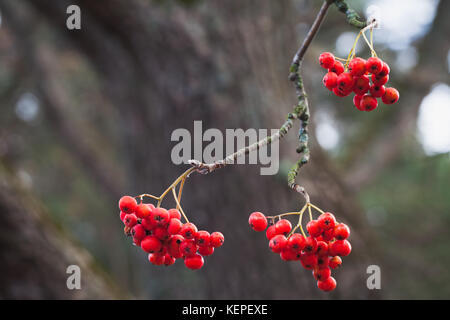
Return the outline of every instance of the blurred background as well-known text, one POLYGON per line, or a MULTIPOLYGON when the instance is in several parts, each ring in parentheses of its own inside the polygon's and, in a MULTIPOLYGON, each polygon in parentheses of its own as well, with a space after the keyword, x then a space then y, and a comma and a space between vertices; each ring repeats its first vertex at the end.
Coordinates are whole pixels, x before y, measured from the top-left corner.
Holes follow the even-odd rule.
MULTIPOLYGON (((303 63, 303 75, 312 113, 311 136, 312 155, 310 163, 301 170, 298 181, 306 187, 315 203, 351 226, 353 251, 336 273, 338 288, 329 295, 318 290, 311 274, 295 262, 287 263, 268 251, 266 237, 250 230, 247 221, 252 210, 273 214, 300 209, 300 198, 286 186, 286 172, 296 159, 296 126, 280 144, 281 164, 278 176, 261 176, 257 165, 230 166, 205 177, 193 173, 183 192, 183 206, 189 217, 202 229, 225 233, 225 245, 208 258, 202 271, 190 272, 181 261, 168 268, 149 265, 146 254, 124 237, 117 202, 123 194, 160 193, 188 166, 171 163, 171 132, 179 127, 193 131, 193 120, 203 120, 203 128, 279 128, 296 100, 294 91, 287 78, 290 62, 323 1, 303 0, 154 1, 148 0, 0 0, 0 298, 55 299, 105 298, 178 299, 450 299, 450 86, 450 0, 348 0, 349 4, 363 16, 370 5, 379 6, 382 28, 374 32, 375 50, 391 67, 390 84, 400 90, 400 101, 394 105, 381 105, 371 113, 356 111, 350 98, 336 98, 320 83, 324 73, 316 59, 325 50, 346 58, 358 31, 346 23, 344 15, 332 6, 303 63), (71 263, 82 267, 82 290, 68 290, 66 269, 71 263), (67 7, 76 3, 81 9, 81 30, 66 29, 67 7), (378 265, 381 269, 381 290, 367 290, 367 266, 378 265)), ((356 54, 368 58, 368 48, 361 39, 356 54)))

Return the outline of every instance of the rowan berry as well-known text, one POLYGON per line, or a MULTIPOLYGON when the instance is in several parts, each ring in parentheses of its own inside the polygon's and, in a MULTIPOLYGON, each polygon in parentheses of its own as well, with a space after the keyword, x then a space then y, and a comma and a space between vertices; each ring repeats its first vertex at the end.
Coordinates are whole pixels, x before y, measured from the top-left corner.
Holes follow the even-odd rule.
POLYGON ((331 244, 329 251, 330 251, 330 255, 335 256, 347 256, 351 251, 351 247, 350 243, 346 240, 337 240, 331 244))
POLYGON ((370 73, 374 74, 378 74, 382 71, 383 67, 383 61, 376 57, 371 57, 367 60, 366 65, 366 70, 370 73))
POLYGON ((350 73, 346 72, 344 72, 340 74, 337 79, 337 86, 341 91, 342 92, 347 92, 349 89, 351 93, 351 91, 353 88, 354 83, 355 81, 353 77, 350 73))
POLYGON ((138 205, 137 205, 135 213, 138 218, 144 219, 150 216, 152 212, 155 208, 152 204, 146 204, 142 203, 138 205))
POLYGON ((283 235, 275 235, 269 242, 269 246, 271 250, 275 253, 279 253, 285 248, 287 244, 287 240, 285 236, 283 235))
POLYGON ((224 237, 222 233, 218 232, 213 232, 210 236, 210 244, 215 248, 222 246, 224 242, 224 237))
POLYGON ((365 111, 371 111, 378 107, 378 102, 376 98, 375 98, 369 94, 365 94, 361 99, 360 106, 361 109, 365 111))
POLYGON ((372 74, 371 78, 374 85, 376 85, 380 86, 386 84, 389 80, 389 75, 382 76, 380 77, 379 73, 378 75, 372 74))
POLYGON ((146 252, 151 253, 158 252, 161 248, 162 244, 161 242, 157 237, 153 236, 146 236, 141 242, 141 248, 146 252))
POLYGON ((355 84, 354 82, 353 92, 357 95, 362 95, 368 92, 368 91, 370 87, 370 78, 365 75, 361 75, 363 76, 357 77, 355 79, 355 84))
POLYGON ((317 283, 318 288, 324 291, 331 291, 335 289, 336 287, 336 280, 332 277, 331 276, 326 279, 327 280, 321 281, 319 280, 317 283))
POLYGON ((318 260, 317 255, 304 252, 303 252, 300 257, 300 261, 302 265, 305 269, 312 270, 315 266, 316 268, 317 264, 318 260))
POLYGON ((352 59, 349 64, 348 67, 349 71, 352 76, 361 76, 365 74, 366 70, 366 60, 365 60, 361 58, 357 57, 353 59, 352 59))
POLYGON ((396 103, 399 99, 399 91, 392 87, 388 87, 390 88, 386 88, 384 95, 383 94, 382 99, 383 103, 388 104, 392 104, 396 103))
POLYGON ((299 252, 304 249, 306 244, 306 240, 304 236, 298 233, 293 233, 288 239, 287 245, 287 249, 295 253, 299 252))
POLYGON ((148 259, 150 262, 151 263, 155 265, 160 265, 164 264, 165 260, 165 256, 157 253, 151 253, 148 255, 148 259))
POLYGON ((153 224, 161 226, 166 225, 169 223, 170 216, 168 211, 166 209, 159 207, 161 208, 155 208, 152 212, 150 216, 150 218, 153 224))
POLYGON ((266 236, 268 240, 271 240, 274 236, 278 234, 276 231, 276 229, 275 225, 272 225, 268 227, 266 231, 266 236))
POLYGON ((131 233, 135 240, 136 239, 141 240, 145 238, 146 236, 146 231, 144 227, 140 224, 137 224, 132 228, 131 233))
POLYGON ((306 238, 305 243, 304 251, 307 253, 312 254, 310 253, 315 253, 317 249, 317 240, 313 237, 310 236, 306 238))
POLYGON ((204 263, 204 260, 202 256, 198 254, 194 254, 194 255, 186 257, 184 260, 184 262, 187 268, 194 270, 201 269, 204 263))
POLYGON ((180 245, 180 251, 184 257, 190 256, 196 253, 198 249, 198 246, 196 245, 194 240, 185 239, 180 245))
POLYGON ((343 73, 345 69, 344 66, 341 62, 336 60, 331 68, 329 68, 328 72, 333 72, 337 74, 338 76, 342 73, 343 73))
POLYGON ((210 246, 200 246, 198 249, 198 253, 202 255, 203 256, 207 256, 212 255, 214 251, 214 247, 210 246))
POLYGON ((369 90, 371 95, 376 98, 382 97, 384 95, 385 91, 385 88, 382 84, 381 86, 379 85, 373 84, 370 88, 369 90))
POLYGON ((333 214, 329 212, 324 212, 326 213, 321 214, 317 220, 318 225, 322 230, 326 230, 334 228, 336 222, 335 218, 333 214))
POLYGON ((209 246, 210 244, 210 233, 206 231, 200 230, 202 231, 198 231, 196 235, 196 241, 197 245, 202 246, 209 246))
POLYGON ((327 267, 326 268, 322 268, 316 267, 315 269, 314 267, 313 276, 314 276, 316 280, 324 281, 330 277, 331 275, 331 269, 327 267))
POLYGON ((120 198, 119 202, 119 206, 120 210, 128 214, 136 212, 135 211, 137 206, 137 202, 136 201, 133 197, 128 196, 124 196, 120 198))
POLYGON ((330 268, 335 269, 339 267, 342 263, 342 259, 338 256, 335 256, 330 259, 329 264, 330 268))
POLYGON ((181 220, 181 213, 176 209, 170 209, 168 210, 169 214, 169 218, 172 219, 176 219, 181 220))
POLYGON ((282 234, 286 236, 292 229, 292 225, 291 224, 288 220, 284 219, 280 219, 275 225, 276 233, 278 234, 282 234))
POLYGON ((194 239, 196 235, 197 231, 197 227, 192 223, 185 223, 181 228, 179 232, 184 238, 189 239, 194 239))
POLYGON ((123 221, 126 226, 130 228, 137 224, 137 219, 135 215, 133 214, 126 214, 123 221))
POLYGON ((249 219, 249 223, 253 230, 260 232, 265 230, 268 224, 267 220, 265 216, 265 215, 260 212, 254 212, 250 215, 249 219))
POLYGON ((328 52, 323 52, 319 57, 319 62, 322 68, 328 69, 332 67, 335 61, 334 55, 332 53, 328 52))
POLYGON ((165 254, 164 259, 164 265, 167 266, 171 265, 175 263, 176 259, 169 254, 165 254))
POLYGON ((363 96, 361 95, 355 95, 353 99, 353 103, 358 110, 363 111, 364 111, 361 107, 361 100, 363 96))
POLYGON ((323 82, 325 86, 326 87, 330 90, 331 90, 337 86, 337 79, 338 77, 336 73, 332 72, 328 72, 323 78, 323 82))
POLYGON ((334 235, 337 240, 344 240, 348 238, 350 234, 350 230, 348 226, 346 224, 342 223, 341 223, 337 225, 336 224, 334 231, 334 235))
POLYGON ((183 223, 177 218, 172 218, 169 223, 167 230, 170 235, 174 235, 179 233, 183 225, 183 223))

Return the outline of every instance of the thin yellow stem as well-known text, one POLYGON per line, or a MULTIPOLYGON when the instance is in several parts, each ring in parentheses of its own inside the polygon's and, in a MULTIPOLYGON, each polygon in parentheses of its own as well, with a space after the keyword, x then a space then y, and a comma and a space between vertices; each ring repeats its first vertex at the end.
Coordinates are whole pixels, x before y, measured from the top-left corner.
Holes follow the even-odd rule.
POLYGON ((152 198, 156 200, 159 200, 160 198, 160 197, 149 194, 142 194, 138 196, 133 197, 136 198, 140 198, 142 202, 143 198, 144 197, 148 197, 152 198))
POLYGON ((322 214, 325 212, 316 206, 310 203, 309 205, 316 210, 322 214))
POLYGON ((266 218, 274 219, 282 216, 291 215, 298 215, 301 213, 297 212, 287 212, 289 213, 285 213, 277 215, 271 216, 267 216, 266 218))
POLYGON ((310 219, 311 222, 313 219, 312 214, 311 207, 309 204, 308 208, 310 219))
POLYGON ((178 202, 181 203, 181 197, 185 181, 186 181, 186 177, 184 177, 181 181, 181 182, 178 193, 178 202))
POLYGON ((178 211, 179 210, 186 221, 188 223, 189 221, 184 212, 178 200, 175 189, 173 188, 171 189, 177 206, 178 211))
POLYGON ((375 50, 374 51, 373 47, 367 38, 365 34, 365 32, 362 33, 364 39, 369 47, 371 51, 372 56, 377 56, 375 50))
POLYGON ((171 190, 177 186, 180 181, 186 178, 189 174, 195 170, 195 169, 196 168, 192 167, 187 170, 174 181, 161 195, 158 200, 157 207, 159 207, 160 206, 162 201, 167 194, 171 190))

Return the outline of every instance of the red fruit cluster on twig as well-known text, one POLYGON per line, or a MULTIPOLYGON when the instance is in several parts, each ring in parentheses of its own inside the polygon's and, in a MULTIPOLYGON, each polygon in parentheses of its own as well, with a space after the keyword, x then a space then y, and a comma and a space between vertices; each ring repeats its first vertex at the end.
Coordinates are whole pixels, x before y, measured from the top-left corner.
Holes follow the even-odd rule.
POLYGON ((392 87, 385 87, 389 79, 390 68, 387 63, 376 57, 371 57, 366 60, 359 57, 354 57, 348 64, 347 68, 329 52, 323 52, 319 58, 319 62, 322 67, 329 70, 323 79, 323 84, 338 97, 344 97, 354 93, 353 103, 359 111, 371 111, 377 108, 378 104, 377 98, 381 98, 382 102, 386 104, 395 104, 399 99, 399 94, 398 90, 392 87))
POLYGON ((266 230, 266 236, 269 241, 269 247, 272 252, 279 254, 282 260, 289 261, 299 261, 305 269, 312 270, 314 278, 316 279, 318 288, 324 291, 331 291, 335 289, 336 285, 336 281, 331 275, 331 270, 339 267, 342 263, 341 257, 349 255, 351 251, 351 247, 350 243, 347 239, 350 234, 350 229, 346 224, 337 222, 333 214, 328 212, 323 213, 315 220, 311 220, 307 225, 308 237, 300 233, 295 233, 290 222, 286 219, 280 219, 275 223, 269 226, 268 220, 266 216, 260 212, 253 212, 249 218, 249 225, 256 231, 260 232, 266 230))
POLYGON ((168 266, 174 264, 176 259, 183 258, 186 267, 194 270, 202 268, 204 264, 204 257, 213 254, 215 248, 222 246, 224 239, 223 233, 217 232, 210 233, 206 231, 198 231, 194 223, 187 222, 182 224, 180 212, 176 209, 167 210, 161 207, 155 207, 154 205, 142 203, 138 204, 134 198, 129 196, 124 196, 119 200, 120 218, 125 225, 124 231, 127 236, 131 236, 135 245, 141 247, 143 251, 147 252, 150 263, 157 265, 163 265, 168 266))

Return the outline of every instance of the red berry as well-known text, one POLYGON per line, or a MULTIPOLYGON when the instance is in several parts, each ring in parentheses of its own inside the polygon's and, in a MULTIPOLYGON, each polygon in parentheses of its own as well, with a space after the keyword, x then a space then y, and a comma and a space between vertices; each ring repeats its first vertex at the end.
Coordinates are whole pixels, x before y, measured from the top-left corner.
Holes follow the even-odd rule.
POLYGON ((179 233, 183 225, 183 224, 180 220, 176 218, 172 218, 169 223, 167 230, 170 235, 174 235, 179 233))
POLYGON ((334 237, 334 228, 330 228, 332 229, 325 230, 322 234, 322 237, 323 241, 329 241, 333 239, 334 237))
POLYGON ((331 68, 329 68, 328 72, 333 72, 339 75, 344 72, 345 69, 343 64, 339 61, 336 60, 331 68))
POLYGON ((168 250, 171 255, 175 258, 181 258, 182 256, 182 252, 181 254, 180 247, 181 243, 185 240, 181 235, 174 235, 170 237, 168 241, 168 250))
POLYGON ((366 94, 370 87, 370 78, 365 75, 364 75, 356 78, 355 79, 355 84, 354 82, 353 92, 358 95, 361 95, 366 94))
POLYGON ((192 223, 185 223, 181 228, 179 233, 185 238, 188 239, 194 239, 196 236, 197 231, 197 227, 192 223))
POLYGON ((326 69, 331 68, 334 64, 335 60, 334 55, 328 52, 323 52, 319 57, 320 66, 326 69))
POLYGON ((330 247, 330 255, 333 256, 346 256, 350 254, 351 250, 351 244, 346 240, 337 240, 331 244, 330 247))
POLYGON ((317 240, 314 238, 310 236, 308 237, 307 237, 305 241, 305 245, 304 249, 305 253, 310 253, 308 254, 315 253, 317 249, 317 240))
POLYGON ((306 244, 306 240, 304 236, 298 233, 294 233, 288 238, 287 249, 295 253, 297 253, 304 249, 304 248, 306 244))
POLYGON ((291 231, 292 227, 291 223, 289 221, 285 219, 280 219, 275 225, 276 233, 286 235, 291 231))
POLYGON ((329 267, 333 269, 335 269, 339 267, 342 263, 342 259, 338 256, 334 256, 334 257, 330 259, 329 263, 329 267))
POLYGON ((399 99, 399 91, 392 87, 387 87, 384 94, 382 97, 382 99, 383 103, 388 104, 392 104, 396 103, 399 99))
POLYGON ((224 237, 222 233, 218 232, 213 232, 210 236, 210 244, 215 248, 222 246, 224 242, 224 237))
POLYGON ((317 222, 319 226, 322 230, 326 230, 334 228, 336 222, 335 218, 333 214, 329 212, 324 212, 326 213, 321 214, 317 220, 317 222))
POLYGON ((169 219, 170 217, 169 213, 166 209, 162 208, 155 208, 152 212, 150 218, 153 224, 163 226, 163 225, 167 225, 169 223, 169 219))
POLYGON ((285 236, 283 235, 275 235, 269 242, 269 246, 271 250, 275 253, 279 253, 285 248, 287 244, 287 240, 285 236))
POLYGON ((151 230, 155 227, 151 220, 149 219, 151 218, 141 219, 141 224, 145 229, 150 231, 151 230))
POLYGON ((302 253, 300 257, 300 261, 302 265, 305 269, 311 270, 315 267, 317 266, 317 262, 318 260, 317 255, 304 252, 305 253, 302 253))
POLYGON ((128 196, 124 196, 120 198, 119 202, 119 206, 120 210, 128 214, 136 212, 135 211, 137 206, 137 202, 136 201, 133 197, 128 196))
POLYGON ((164 255, 162 255, 155 253, 151 253, 148 255, 148 259, 152 264, 156 265, 160 265, 164 264, 165 259, 164 255))
POLYGON ((313 272, 313 274, 316 280, 324 281, 328 279, 331 275, 331 269, 327 267, 325 268, 315 268, 313 272))
POLYGON ((366 63, 366 70, 370 73, 375 74, 379 74, 381 71, 383 67, 383 61, 376 57, 372 57, 368 59, 366 63))
POLYGON ((350 234, 350 230, 348 226, 346 224, 342 223, 341 223, 337 225, 336 224, 334 231, 334 235, 337 240, 344 240, 348 238, 350 234))
POLYGON ((363 96, 361 95, 355 95, 353 99, 353 103, 356 107, 358 110, 363 111, 365 110, 361 109, 360 102, 361 104, 361 100, 363 96))
POLYGON ((338 77, 336 73, 332 72, 328 72, 323 78, 323 82, 326 87, 330 90, 331 90, 337 86, 337 79, 338 77))
POLYGON ((317 255, 322 256, 328 255, 328 244, 324 241, 318 241, 317 244, 317 249, 316 251, 317 255))
POLYGON ((276 229, 275 225, 272 225, 268 227, 266 231, 266 236, 268 240, 271 240, 274 236, 278 234, 276 231, 276 229))
POLYGON ((185 239, 180 245, 180 251, 183 256, 186 257, 193 255, 196 253, 198 248, 194 241, 192 240, 185 239))
POLYGON ((331 276, 326 279, 327 280, 321 281, 319 280, 317 283, 318 288, 324 291, 331 291, 335 289, 336 287, 336 280, 332 277, 331 276))
POLYGON ((137 219, 135 215, 133 214, 126 214, 123 221, 127 227, 131 228, 137 224, 137 219))
POLYGON ((377 76, 379 77, 383 77, 388 76, 389 72, 390 74, 390 69, 387 63, 385 62, 383 62, 383 66, 381 70, 378 74, 377 76))
POLYGON ((168 210, 169 214, 169 218, 171 219, 175 218, 176 219, 181 220, 181 213, 176 209, 170 209, 168 210))
POLYGON ((338 87, 337 87, 332 90, 335 95, 339 97, 344 97, 349 95, 352 91, 352 89, 344 90, 338 87))
POLYGON ((374 85, 379 85, 379 86, 383 85, 387 83, 389 79, 389 75, 387 75, 380 77, 379 73, 378 75, 372 74, 371 78, 374 85))
POLYGON ((381 86, 373 84, 370 88, 370 94, 374 97, 378 98, 383 96, 385 92, 385 88, 382 84, 381 86))
POLYGON ((297 254, 290 250, 286 248, 280 252, 280 256, 282 260, 287 261, 292 261, 297 259, 297 254))
POLYGON ((318 255, 318 259, 317 266, 320 268, 324 268, 328 267, 329 263, 329 258, 326 254, 325 256, 323 255, 318 255))
POLYGON ((146 231, 144 227, 140 224, 138 224, 133 227, 131 232, 133 237, 136 239, 141 240, 145 238, 146 236, 146 231))
POLYGON ((353 77, 350 73, 346 72, 344 72, 340 74, 337 79, 337 87, 343 92, 345 92, 349 90, 351 91, 353 89, 354 81, 353 77))
POLYGON ((120 211, 120 219, 123 223, 124 217, 128 214, 122 211, 120 211))
POLYGON ((201 269, 204 263, 204 260, 202 256, 198 254, 194 254, 194 255, 187 257, 184 260, 184 262, 187 268, 194 270, 201 269))
POLYGON ((153 231, 153 235, 159 239, 161 240, 165 240, 170 236, 168 232, 166 227, 161 226, 157 226, 153 231))
POLYGON ((366 94, 362 97, 360 105, 361 110, 367 111, 371 111, 378 107, 378 103, 377 99, 373 97, 369 94, 366 94))
POLYGON ((214 247, 210 246, 200 246, 197 252, 203 256, 208 256, 213 254, 214 252, 214 247))
POLYGON ((146 236, 141 242, 141 248, 146 252, 151 253, 158 252, 161 248, 162 244, 161 242, 157 237, 153 236, 146 236))
POLYGON ((312 220, 308 222, 306 226, 308 232, 311 237, 315 237, 319 236, 322 232, 322 230, 319 226, 317 222, 317 220, 312 220))
POLYGON ((203 231, 198 231, 196 235, 196 241, 197 245, 202 246, 209 246, 210 244, 210 233, 202 230, 203 231))
POLYGON ((135 213, 138 218, 144 219, 150 216, 152 211, 155 207, 151 204, 147 204, 141 203, 136 208, 136 209, 135 213))
POLYGON ((260 212, 254 212, 250 215, 249 219, 249 223, 253 230, 260 232, 265 230, 268 224, 267 220, 265 216, 265 215, 260 212))
POLYGON ((176 259, 169 254, 166 254, 164 257, 164 265, 167 266, 171 265, 175 263, 176 259))
POLYGON ((365 74, 366 70, 366 60, 362 59, 363 58, 356 57, 350 61, 349 66, 348 66, 350 74, 353 76, 361 76, 365 74))

